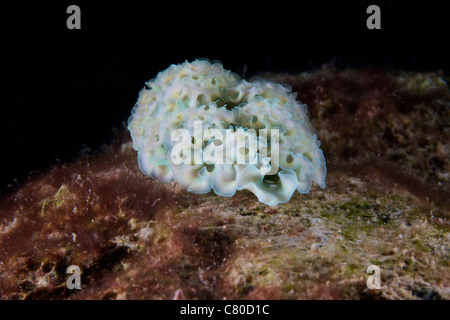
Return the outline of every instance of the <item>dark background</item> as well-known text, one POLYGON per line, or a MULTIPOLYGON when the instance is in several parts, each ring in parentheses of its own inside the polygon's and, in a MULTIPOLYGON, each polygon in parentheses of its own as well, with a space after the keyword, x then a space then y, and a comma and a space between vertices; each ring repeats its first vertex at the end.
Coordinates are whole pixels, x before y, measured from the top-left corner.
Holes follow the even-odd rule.
POLYGON ((59 1, 1 2, 0 13, 2 96, 0 116, 1 121, 2 163, 0 190, 16 180, 22 181, 32 170, 42 170, 53 164, 73 160, 87 147, 94 150, 111 140, 113 128, 120 127, 127 119, 144 83, 172 64, 202 58, 221 61, 225 68, 242 75, 245 64, 248 76, 267 71, 298 72, 309 70, 331 61, 339 67, 374 67, 412 71, 449 71, 448 36, 450 30, 445 9, 429 1, 400 4, 392 1, 315 1, 306 5, 301 1, 240 1, 183 2, 177 1, 113 2, 59 1), (366 9, 371 3, 381 7, 381 30, 367 30, 366 25, 366 9), (66 25, 66 9, 72 3, 81 7, 81 30, 67 30, 66 25))

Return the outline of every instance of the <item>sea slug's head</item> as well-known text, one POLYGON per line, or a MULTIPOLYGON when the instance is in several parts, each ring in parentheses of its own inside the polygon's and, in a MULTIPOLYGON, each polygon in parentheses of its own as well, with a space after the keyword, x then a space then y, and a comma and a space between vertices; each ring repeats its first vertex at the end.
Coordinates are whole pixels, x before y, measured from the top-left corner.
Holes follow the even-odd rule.
POLYGON ((273 206, 289 201, 296 189, 303 194, 309 193, 313 181, 325 189, 326 163, 319 141, 308 119, 306 105, 299 103, 289 87, 270 81, 257 80, 249 82, 240 79, 238 75, 224 69, 220 63, 213 63, 203 60, 198 60, 170 66, 167 70, 161 72, 142 89, 137 102, 128 121, 128 128, 132 136, 134 149, 138 152, 139 168, 148 176, 166 181, 174 180, 182 187, 191 192, 201 194, 213 190, 216 194, 227 197, 235 195, 236 190, 247 189, 254 193, 260 202, 273 206))

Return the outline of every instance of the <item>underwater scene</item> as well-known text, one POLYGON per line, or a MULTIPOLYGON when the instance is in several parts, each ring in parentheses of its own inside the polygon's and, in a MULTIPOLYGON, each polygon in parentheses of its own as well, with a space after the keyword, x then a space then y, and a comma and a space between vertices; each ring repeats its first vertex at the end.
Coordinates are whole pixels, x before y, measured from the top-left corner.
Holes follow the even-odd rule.
MULTIPOLYGON (((241 3, 207 4, 134 4, 42 3, 6 4, 1 10, 5 90, 0 115, 2 122, 2 176, 0 188, 0 300, 403 300, 449 300, 450 294, 450 55, 444 45, 449 29, 443 10, 437 6, 407 5, 386 1, 309 4, 287 3, 245 6, 241 3)), ((175 314, 206 316, 250 314, 249 309, 230 304, 220 310, 186 304, 175 310, 175 314)), ((251 315, 269 315, 269 302, 252 307, 251 315)))

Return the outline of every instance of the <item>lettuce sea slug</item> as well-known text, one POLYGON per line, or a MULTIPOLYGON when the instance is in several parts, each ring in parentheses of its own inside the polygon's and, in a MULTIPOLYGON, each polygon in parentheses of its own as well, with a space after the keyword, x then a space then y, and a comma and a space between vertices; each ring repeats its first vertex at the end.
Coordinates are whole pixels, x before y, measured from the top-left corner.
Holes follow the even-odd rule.
POLYGON ((173 180, 188 191, 199 194, 207 193, 213 190, 216 194, 227 197, 233 196, 237 190, 246 189, 254 193, 260 202, 273 206, 289 201, 296 189, 304 195, 310 191, 313 182, 325 189, 326 163, 319 141, 308 119, 307 106, 298 102, 291 88, 271 81, 255 80, 248 82, 223 67, 220 63, 212 63, 202 60, 172 66, 161 72, 142 89, 128 121, 128 128, 131 134, 134 148, 138 153, 138 164, 144 174, 168 182, 173 180))

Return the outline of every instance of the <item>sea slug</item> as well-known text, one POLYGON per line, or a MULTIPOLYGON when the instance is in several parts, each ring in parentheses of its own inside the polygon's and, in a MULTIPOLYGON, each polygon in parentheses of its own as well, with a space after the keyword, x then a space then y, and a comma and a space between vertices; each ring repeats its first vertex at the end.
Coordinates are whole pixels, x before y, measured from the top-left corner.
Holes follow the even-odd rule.
POLYGON ((142 89, 128 121, 128 128, 131 134, 134 148, 138 153, 138 164, 144 174, 168 182, 174 180, 182 187, 193 193, 202 194, 213 190, 216 194, 227 197, 233 196, 237 190, 247 189, 254 193, 260 202, 273 206, 289 201, 296 189, 304 195, 310 191, 313 182, 325 189, 326 163, 320 144, 309 120, 306 105, 298 102, 290 87, 271 81, 259 80, 245 81, 236 74, 224 69, 220 63, 211 63, 205 59, 170 66, 167 70, 161 72, 142 89))

